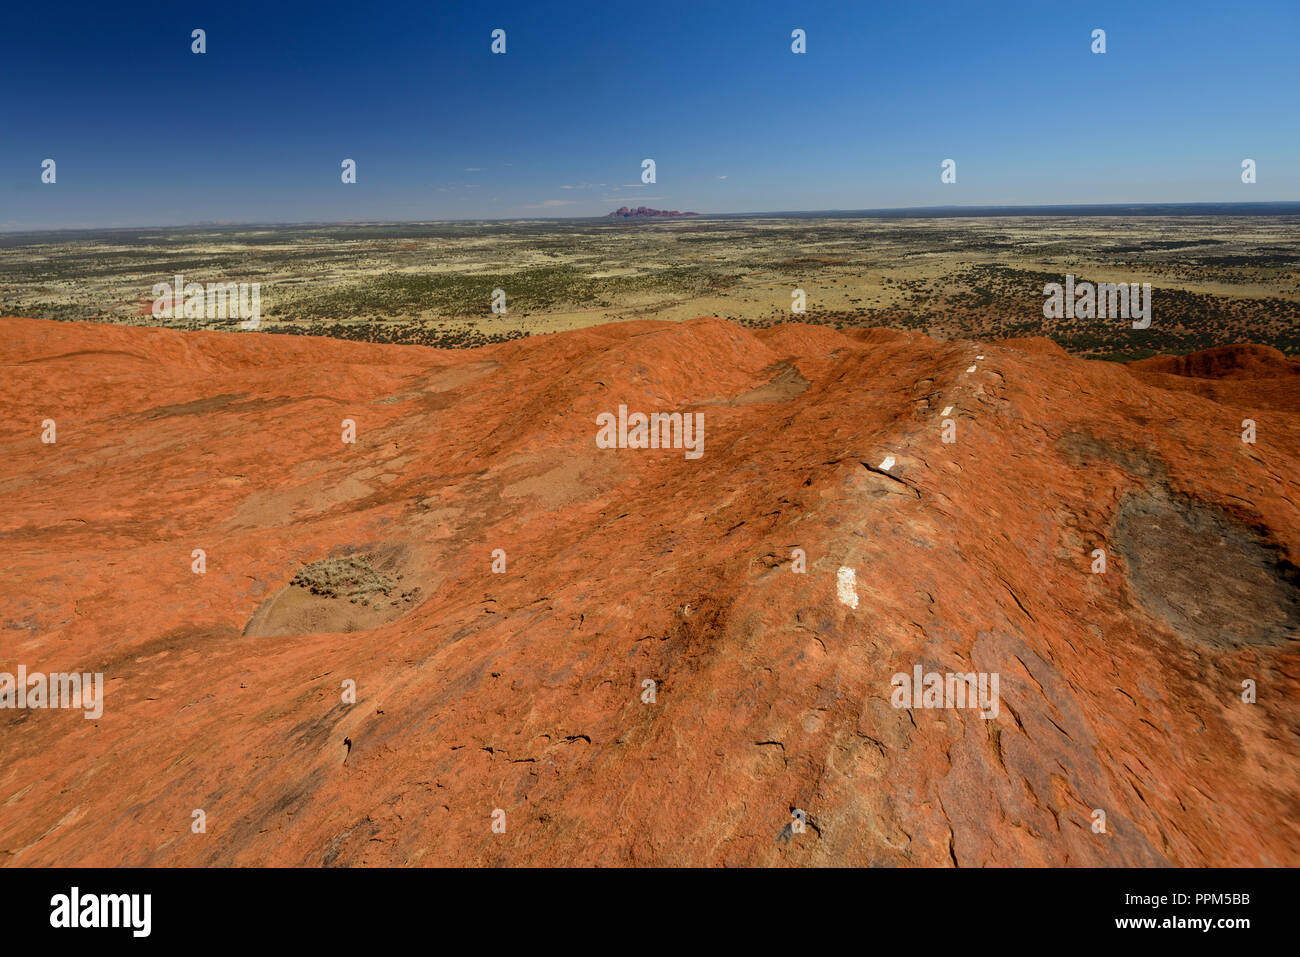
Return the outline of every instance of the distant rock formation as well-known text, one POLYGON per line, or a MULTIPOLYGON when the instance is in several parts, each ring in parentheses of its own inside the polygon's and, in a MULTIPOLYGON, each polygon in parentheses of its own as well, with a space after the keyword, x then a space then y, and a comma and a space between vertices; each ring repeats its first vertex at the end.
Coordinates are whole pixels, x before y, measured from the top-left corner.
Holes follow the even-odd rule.
POLYGON ((654 209, 643 206, 632 208, 624 206, 609 214, 609 218, 672 218, 693 217, 702 215, 696 212, 684 212, 654 209))

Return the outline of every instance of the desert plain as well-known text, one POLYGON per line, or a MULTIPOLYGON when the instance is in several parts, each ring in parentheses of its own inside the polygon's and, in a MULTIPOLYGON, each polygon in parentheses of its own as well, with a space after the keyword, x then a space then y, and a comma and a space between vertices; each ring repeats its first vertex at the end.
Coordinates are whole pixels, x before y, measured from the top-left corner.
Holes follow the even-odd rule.
POLYGON ((894 218, 812 215, 629 222, 604 220, 245 227, 231 226, 0 235, 0 315, 158 325, 186 329, 239 329, 238 320, 152 316, 153 286, 181 274, 186 282, 259 283, 262 331, 456 347, 634 319, 686 320, 710 315, 757 327, 794 319, 839 328, 893 327, 921 331, 933 338, 1046 336, 1086 358, 1134 359, 1242 342, 1269 345, 1293 356, 1300 348, 1300 215, 1141 215, 894 218), (1044 288, 1069 273, 1081 281, 1152 284, 1153 323, 1144 331, 1107 319, 1044 319, 1044 288), (805 293, 805 312, 791 312, 795 289, 805 293), (505 312, 491 310, 496 289, 505 292, 505 312))

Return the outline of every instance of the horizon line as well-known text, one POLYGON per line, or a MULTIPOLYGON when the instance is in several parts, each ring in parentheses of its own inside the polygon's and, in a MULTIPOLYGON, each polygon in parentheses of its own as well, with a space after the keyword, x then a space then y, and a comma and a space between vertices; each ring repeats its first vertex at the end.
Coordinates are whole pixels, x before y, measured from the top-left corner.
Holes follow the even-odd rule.
MULTIPOLYGON (((988 216, 1011 215, 1020 210, 1027 216, 1049 217, 1060 213, 1028 211, 1075 210, 1153 210, 1180 210, 1192 208, 1292 207, 1300 215, 1300 200, 1278 201, 1223 201, 1128 203, 995 204, 863 208, 799 209, 734 212, 689 212, 678 217, 649 217, 642 222, 685 220, 778 218, 826 216, 848 216, 904 218, 933 218, 940 214, 967 212, 988 216)), ((468 217, 437 219, 376 219, 277 221, 209 221, 131 226, 74 226, 47 228, 0 227, 0 235, 41 235, 45 234, 210 228, 218 229, 405 225, 431 225, 447 223, 479 223, 483 224, 545 222, 564 223, 611 221, 613 213, 567 217, 468 217)), ((1234 215, 1225 212, 1211 215, 1234 215)))

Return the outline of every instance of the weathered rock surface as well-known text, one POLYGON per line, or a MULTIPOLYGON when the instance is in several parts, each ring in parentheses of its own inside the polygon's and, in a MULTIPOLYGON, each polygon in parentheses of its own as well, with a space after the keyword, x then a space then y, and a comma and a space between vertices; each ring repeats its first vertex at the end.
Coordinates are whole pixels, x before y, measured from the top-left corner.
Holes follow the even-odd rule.
POLYGON ((787 325, 755 333, 718 320, 612 325, 460 352, 252 334, 209 334, 12 319, 2 321, 0 670, 104 672, 104 715, 92 721, 76 710, 0 710, 0 863, 11 865, 382 865, 387 864, 1300 865, 1300 644, 1300 424, 1297 364, 1251 349, 1125 366, 1072 359, 1044 340, 937 343, 917 334, 787 325), (672 449, 598 449, 596 415, 630 412, 703 412, 703 457, 672 449), (999 675, 999 711, 892 706, 891 677, 922 670, 999 675), (57 442, 40 442, 44 419, 56 422, 57 442), (1257 442, 1242 442, 1243 419, 1256 422, 1257 442))

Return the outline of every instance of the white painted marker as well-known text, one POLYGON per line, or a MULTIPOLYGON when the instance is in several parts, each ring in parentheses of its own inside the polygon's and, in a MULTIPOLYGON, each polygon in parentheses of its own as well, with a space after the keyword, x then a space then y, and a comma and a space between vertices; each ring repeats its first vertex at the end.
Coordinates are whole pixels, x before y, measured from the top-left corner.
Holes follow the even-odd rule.
POLYGON ((883 471, 889 471, 895 463, 895 458, 892 456, 888 456, 881 462, 880 469, 883 471))
POLYGON ((980 355, 976 356, 977 360, 981 360, 985 359, 985 355, 980 355))
POLYGON ((952 411, 952 406, 947 406, 949 407, 945 407, 941 414, 944 418, 945 417, 949 416, 952 411))
POLYGON ((858 597, 856 593, 856 576, 854 568, 840 567, 837 573, 837 597, 840 602, 855 610, 858 606, 858 597))
POLYGON ((973 365, 966 370, 967 373, 972 373, 976 371, 976 367, 977 366, 973 365))

